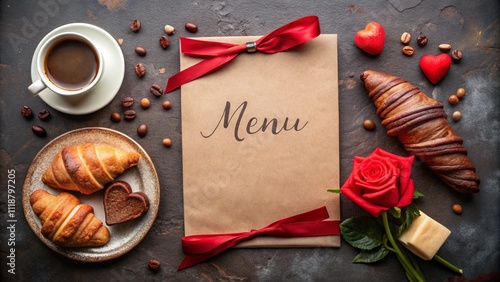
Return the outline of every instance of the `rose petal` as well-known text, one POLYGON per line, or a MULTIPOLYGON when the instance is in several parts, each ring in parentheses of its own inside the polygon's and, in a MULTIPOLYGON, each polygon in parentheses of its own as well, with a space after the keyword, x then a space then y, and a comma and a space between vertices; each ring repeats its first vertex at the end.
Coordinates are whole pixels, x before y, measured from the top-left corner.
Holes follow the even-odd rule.
POLYGON ((388 208, 380 206, 375 205, 361 198, 356 194, 351 191, 350 189, 342 187, 341 190, 343 195, 347 197, 356 204, 375 217, 378 217, 382 211, 388 210, 388 208))

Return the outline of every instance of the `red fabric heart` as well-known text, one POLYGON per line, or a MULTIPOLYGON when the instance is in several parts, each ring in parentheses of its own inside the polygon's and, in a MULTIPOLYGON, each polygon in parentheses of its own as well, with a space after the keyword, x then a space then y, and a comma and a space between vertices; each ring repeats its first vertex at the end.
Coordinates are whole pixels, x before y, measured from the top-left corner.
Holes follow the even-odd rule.
POLYGON ((423 56, 420 60, 420 67, 422 71, 432 84, 437 84, 447 73, 452 63, 452 61, 449 55, 444 53, 436 56, 428 54, 423 56))
POLYGON ((369 54, 373 55, 377 55, 381 53, 384 49, 385 35, 385 30, 383 26, 379 23, 375 22, 371 22, 366 25, 365 29, 357 32, 354 37, 354 41, 357 47, 369 54))

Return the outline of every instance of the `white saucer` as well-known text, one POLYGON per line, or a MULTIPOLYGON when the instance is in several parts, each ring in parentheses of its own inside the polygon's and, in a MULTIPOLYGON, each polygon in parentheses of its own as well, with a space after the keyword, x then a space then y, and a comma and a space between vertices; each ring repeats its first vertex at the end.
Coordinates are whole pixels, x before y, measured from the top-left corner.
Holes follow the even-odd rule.
POLYGON ((82 115, 94 112, 106 106, 115 96, 120 88, 124 78, 125 70, 125 64, 122 51, 116 40, 106 31, 94 25, 83 23, 72 23, 56 28, 45 36, 38 45, 33 56, 31 67, 31 77, 33 82, 39 79, 36 61, 36 58, 43 43, 50 37, 56 34, 69 31, 78 32, 89 37, 96 45, 102 53, 104 61, 104 71, 100 81, 94 87, 89 93, 75 97, 64 97, 54 93, 49 88, 42 91, 38 95, 43 101, 53 108, 61 112, 74 115, 82 115))

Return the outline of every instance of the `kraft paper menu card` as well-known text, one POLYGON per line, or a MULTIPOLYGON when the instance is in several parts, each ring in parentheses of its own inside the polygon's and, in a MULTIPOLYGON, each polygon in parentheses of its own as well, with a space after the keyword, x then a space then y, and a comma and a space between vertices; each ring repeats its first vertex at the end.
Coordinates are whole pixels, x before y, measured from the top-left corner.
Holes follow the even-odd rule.
MULTIPOLYGON (((181 87, 183 179, 185 235, 214 234, 250 231, 261 228, 275 221, 321 207, 326 206, 332 220, 340 220, 340 205, 339 196, 326 190, 339 188, 339 138, 337 35, 321 35, 317 38, 286 51, 274 54, 243 53, 228 65, 186 84, 181 87)), ((237 247, 335 247, 340 245, 340 236, 326 236, 291 238, 259 237, 240 243, 237 247)), ((259 37, 237 37, 215 37, 198 39, 234 43, 251 42, 259 37)), ((182 70, 201 60, 181 53, 180 61, 182 70)))

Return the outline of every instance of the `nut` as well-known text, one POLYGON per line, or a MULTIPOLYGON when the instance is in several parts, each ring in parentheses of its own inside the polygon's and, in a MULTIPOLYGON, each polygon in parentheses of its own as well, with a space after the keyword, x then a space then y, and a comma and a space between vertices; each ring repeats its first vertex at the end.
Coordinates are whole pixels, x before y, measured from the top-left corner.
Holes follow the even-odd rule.
POLYGON ((462 52, 459 50, 453 50, 451 54, 451 57, 456 61, 460 61, 462 58, 462 52))
POLYGON ((140 21, 136 19, 136 20, 131 21, 130 25, 130 29, 134 32, 138 32, 139 31, 141 27, 141 23, 140 21))
POLYGON ((149 99, 147 98, 142 98, 140 102, 141 107, 144 109, 148 109, 150 107, 151 103, 149 99))
POLYGON ((462 116, 461 112, 460 111, 456 111, 452 113, 452 119, 456 122, 460 120, 462 116))
POLYGON ((185 24, 185 28, 188 32, 195 33, 198 31, 198 27, 195 23, 191 22, 188 22, 185 24))
POLYGON ((152 259, 150 260, 149 260, 148 264, 148 268, 153 271, 158 271, 160 267, 160 262, 158 260, 152 259))
POLYGON ((145 137, 146 136, 148 132, 148 128, 146 124, 142 124, 138 126, 137 131, 138 136, 143 137, 145 137))
POLYGON ((456 96, 460 99, 464 98, 466 94, 466 92, 464 88, 458 88, 456 92, 456 96))
POLYGON ((462 214, 463 213, 463 209, 461 205, 459 204, 454 204, 452 207, 453 212, 458 215, 462 214))
POLYGON ((414 54, 414 50, 413 47, 409 46, 404 46, 402 49, 403 54, 407 55, 408 56, 412 56, 414 54))
POLYGON ((171 108, 172 104, 170 101, 165 101, 163 102, 162 103, 162 107, 167 110, 171 108))
POLYGON ((160 46, 164 49, 168 48, 170 44, 169 39, 165 36, 161 36, 159 40, 160 46))
POLYGON ((419 46, 423 47, 424 46, 428 43, 428 38, 425 36, 421 34, 417 37, 417 41, 419 45, 419 46))
POLYGON ((172 26, 167 24, 166 26, 165 24, 164 31, 167 35, 173 35, 175 32, 175 28, 172 26))
POLYGON ((401 36, 401 43, 406 44, 408 44, 410 42, 411 38, 411 37, 410 33, 406 32, 404 32, 401 36))
POLYGON ((135 72, 137 76, 142 78, 145 74, 146 73, 146 69, 142 63, 138 63, 135 67, 135 72))
POLYGON ((451 45, 449 44, 440 44, 438 47, 441 51, 446 52, 450 51, 451 49, 451 45))
POLYGON ((459 99, 457 95, 453 94, 449 96, 448 100, 450 104, 455 105, 459 103, 459 99))
POLYGON ((120 113, 115 112, 111 114, 110 119, 114 122, 120 122, 122 117, 120 113))
POLYGON ((363 127, 367 130, 371 131, 375 130, 376 126, 374 122, 372 120, 368 119, 367 119, 363 121, 363 127))
POLYGON ((166 147, 171 147, 172 145, 172 140, 168 138, 166 138, 162 140, 162 144, 166 147))

